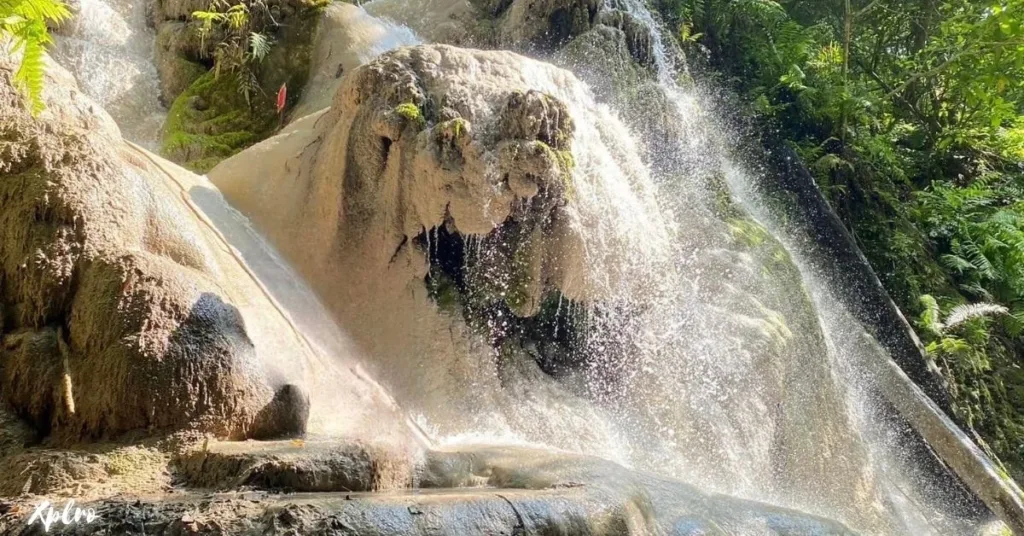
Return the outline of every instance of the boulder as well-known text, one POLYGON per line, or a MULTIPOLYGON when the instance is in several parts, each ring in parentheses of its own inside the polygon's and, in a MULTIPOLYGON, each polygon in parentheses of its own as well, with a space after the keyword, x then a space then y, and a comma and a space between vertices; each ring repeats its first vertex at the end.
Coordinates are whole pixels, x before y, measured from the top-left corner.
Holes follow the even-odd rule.
MULTIPOLYGON (((65 72, 51 65, 44 95, 47 108, 38 118, 31 117, 11 82, 13 65, 5 58, 0 63, 0 303, 4 311, 0 347, 0 395, 16 414, 30 422, 39 432, 63 443, 139 431, 151 433, 191 430, 223 437, 270 436, 295 429, 295 424, 256 418, 275 396, 265 363, 270 341, 288 328, 283 318, 254 318, 254 310, 275 310, 240 260, 230 253, 221 236, 187 200, 182 181, 199 179, 188 175, 173 176, 155 157, 123 141, 111 118, 79 92, 65 72)), ((298 360, 301 346, 293 338, 291 349, 298 360)))
POLYGON ((199 62, 200 51, 191 48, 198 43, 198 39, 191 35, 190 27, 185 23, 176 21, 168 21, 159 27, 154 50, 156 67, 160 82, 161 90, 160 98, 163 103, 168 106, 187 88, 208 70, 206 66, 199 62))
MULTIPOLYGON (((539 48, 549 50, 559 47, 575 37, 589 30, 595 23, 602 4, 601 0, 513 0, 505 11, 499 24, 500 44, 507 46, 513 45, 521 47, 523 43, 529 43, 539 48)), ((500 7, 504 2, 496 5, 491 1, 489 8, 500 7)))

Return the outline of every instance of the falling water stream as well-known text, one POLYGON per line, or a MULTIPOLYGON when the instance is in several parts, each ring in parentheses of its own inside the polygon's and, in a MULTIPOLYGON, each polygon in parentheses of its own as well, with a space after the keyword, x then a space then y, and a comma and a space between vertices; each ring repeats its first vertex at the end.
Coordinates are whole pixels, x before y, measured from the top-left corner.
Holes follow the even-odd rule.
POLYGON ((146 2, 135 0, 80 0, 74 19, 55 36, 54 58, 74 75, 81 90, 105 109, 117 123, 126 138, 154 151, 158 143, 166 112, 158 97, 160 93, 159 81, 154 63, 154 33, 146 24, 147 11, 146 2))
MULTIPOLYGON (((583 250, 589 269, 576 280, 563 282, 557 315, 586 317, 585 364, 552 379, 532 365, 521 364, 514 380, 487 380, 481 369, 495 366, 480 345, 454 343, 443 352, 464 352, 459 365, 473 368, 466 376, 482 378, 469 385, 444 377, 458 360, 423 352, 420 364, 444 371, 415 368, 415 378, 380 378, 439 445, 486 441, 532 443, 604 456, 634 468, 686 480, 706 490, 793 507, 838 520, 871 534, 969 534, 981 516, 958 490, 949 490, 913 458, 913 442, 873 398, 868 363, 884 353, 832 296, 828 275, 812 271, 799 244, 789 237, 757 195, 757 175, 732 160, 726 129, 716 123, 698 93, 678 87, 676 65, 662 40, 660 27, 641 0, 621 0, 604 8, 626 10, 650 31, 656 79, 687 133, 669 147, 676 155, 652 155, 626 125, 633 111, 625 100, 596 104, 586 87, 523 72, 533 87, 563 100, 576 120, 573 225, 584 230, 583 250), (724 179, 739 211, 722 216, 710 180, 724 179), (402 381, 453 382, 451 386, 414 397, 402 381)), ((146 28, 144 2, 129 0, 82 0, 78 23, 58 39, 56 58, 74 73, 82 90, 110 111, 127 138, 153 148, 163 119, 152 58, 153 34, 146 28)), ((264 244, 213 190, 201 193, 226 226, 228 240, 264 244)), ((292 274, 272 251, 249 260, 269 259, 264 284, 285 288, 292 274)), ((408 27, 385 25, 396 33, 370 42, 366 60, 393 45, 414 42, 408 27)), ((465 242, 466 251, 487 256, 487 244, 479 238, 465 242)), ((408 16, 415 16, 414 1, 402 3, 408 16)), ((434 230, 426 252, 439 248, 434 230)))

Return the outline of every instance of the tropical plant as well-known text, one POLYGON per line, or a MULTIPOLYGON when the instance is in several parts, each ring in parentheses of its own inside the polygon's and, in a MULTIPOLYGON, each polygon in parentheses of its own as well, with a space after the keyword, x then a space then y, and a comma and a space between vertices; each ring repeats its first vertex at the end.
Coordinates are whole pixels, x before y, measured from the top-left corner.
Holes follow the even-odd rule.
POLYGON ((11 42, 10 52, 21 55, 21 62, 14 76, 14 82, 23 91, 33 114, 38 114, 45 107, 42 100, 43 80, 45 72, 44 54, 46 45, 52 41, 46 24, 62 22, 71 16, 64 4, 57 0, 0 0, 0 46, 5 39, 11 42))
POLYGON ((257 92, 261 91, 257 76, 258 66, 269 54, 272 42, 267 32, 270 27, 276 24, 264 0, 244 0, 237 3, 231 3, 227 0, 214 0, 206 10, 192 12, 192 19, 199 22, 200 49, 205 51, 211 48, 206 46, 208 40, 215 38, 216 42, 212 47, 212 54, 214 62, 214 71, 216 78, 226 73, 236 77, 238 90, 244 95, 246 102, 251 104, 251 97, 257 92))
POLYGON ((678 26, 681 46, 709 51, 712 71, 751 102, 751 111, 794 146, 839 216, 846 223, 893 298, 909 317, 920 316, 918 331, 949 380, 958 414, 1009 465, 1011 474, 1024 479, 1024 269, 1024 0, 659 0, 667 22, 678 26))

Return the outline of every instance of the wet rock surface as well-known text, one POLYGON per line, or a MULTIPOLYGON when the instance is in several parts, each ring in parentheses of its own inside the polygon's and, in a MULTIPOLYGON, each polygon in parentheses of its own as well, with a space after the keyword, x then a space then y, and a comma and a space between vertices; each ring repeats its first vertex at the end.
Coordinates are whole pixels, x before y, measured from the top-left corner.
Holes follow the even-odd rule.
MULTIPOLYGON (((838 523, 797 512, 719 496, 701 494, 690 486, 651 475, 633 473, 613 463, 594 458, 519 448, 476 447, 462 450, 430 453, 420 478, 424 487, 458 485, 462 488, 427 489, 387 494, 350 493, 273 493, 258 490, 221 493, 176 492, 160 500, 113 500, 82 504, 96 511, 100 519, 89 525, 51 527, 50 534, 220 534, 457 535, 478 534, 537 535, 695 534, 840 535, 853 533, 838 523)), ((290 460, 294 467, 315 465, 348 457, 352 445, 313 441, 302 448, 286 442, 270 443, 247 442, 235 444, 221 443, 208 446, 207 472, 219 473, 237 460, 290 460)), ((28 505, 20 500, 0 504, 0 533, 37 534, 42 526, 25 527, 28 505)), ((341 483, 340 475, 360 473, 369 467, 356 465, 323 467, 323 480, 341 483)), ((271 481, 254 481, 250 482, 260 488, 271 481)))
MULTIPOLYGON (((219 238, 172 189, 178 187, 152 165, 145 153, 124 144, 114 123, 53 67, 47 82, 47 111, 33 120, 10 84, 10 63, 0 66, 0 257, 0 299, 5 313, 0 345, 0 395, 17 415, 57 442, 71 442, 143 430, 153 434, 189 429, 224 437, 247 437, 258 413, 274 396, 242 311, 235 304, 261 300, 256 284, 245 282, 244 268, 220 247, 219 238)), ((263 435, 276 433, 278 422, 262 423, 263 435)))
MULTIPOLYGON (((409 465, 408 461, 401 459, 406 453, 391 453, 356 441, 350 442, 313 439, 271 442, 246 442, 242 443, 222 442, 206 443, 203 447, 179 456, 175 461, 179 476, 191 487, 219 489, 250 487, 266 490, 301 492, 366 492, 391 487, 396 476, 393 471, 400 464, 409 465)), ((411 470, 407 470, 403 479, 404 487, 411 485, 411 470)))

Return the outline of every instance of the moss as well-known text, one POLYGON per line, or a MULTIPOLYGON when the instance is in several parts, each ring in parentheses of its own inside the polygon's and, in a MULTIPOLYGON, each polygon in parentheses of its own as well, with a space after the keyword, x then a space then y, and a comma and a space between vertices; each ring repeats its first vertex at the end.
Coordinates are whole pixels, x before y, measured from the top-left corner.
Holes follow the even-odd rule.
POLYGON ((538 146, 548 153, 549 158, 556 163, 559 169, 563 187, 563 195, 566 200, 571 200, 575 195, 574 172, 576 165, 574 157, 570 149, 554 149, 549 145, 541 141, 537 141, 538 146))
POLYGON ((426 281, 428 293, 429 297, 433 300, 440 310, 450 315, 461 315, 463 310, 463 297, 454 279, 437 266, 432 266, 426 281))
POLYGON ((218 77, 209 71, 193 83, 175 99, 171 106, 163 132, 161 151, 164 156, 196 172, 204 173, 221 161, 269 135, 278 124, 273 106, 266 95, 255 96, 250 106, 239 90, 234 77, 226 74, 218 77))
POLYGON ((415 104, 411 102, 407 102, 395 106, 394 113, 408 122, 415 125, 418 128, 422 128, 426 125, 426 121, 421 109, 415 104))
POLYGON ((438 126, 440 133, 445 137, 452 140, 458 141, 468 134, 469 130, 469 122, 462 118, 460 117, 445 122, 438 126))

